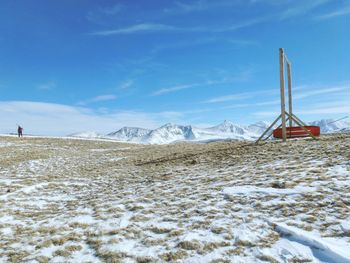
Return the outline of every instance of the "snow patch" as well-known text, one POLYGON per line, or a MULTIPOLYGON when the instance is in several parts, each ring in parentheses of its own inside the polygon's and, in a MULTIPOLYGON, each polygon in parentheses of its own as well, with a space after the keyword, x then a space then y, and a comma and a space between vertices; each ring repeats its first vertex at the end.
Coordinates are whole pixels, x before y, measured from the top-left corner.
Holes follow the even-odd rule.
POLYGON ((308 246, 313 252, 315 257, 319 259, 324 262, 350 263, 350 257, 349 244, 340 239, 330 238, 322 238, 319 234, 302 230, 292 226, 289 226, 283 223, 275 223, 276 227, 276 231, 279 232, 282 237, 286 238, 291 241, 297 242, 305 246, 308 246))
POLYGON ((276 188, 267 188, 257 187, 248 185, 244 185, 242 186, 237 186, 225 188, 223 189, 223 193, 225 196, 229 196, 233 195, 242 194, 246 195, 254 193, 258 194, 273 195, 293 195, 306 193, 313 192, 317 189, 313 187, 306 187, 300 186, 293 188, 278 189, 276 188))

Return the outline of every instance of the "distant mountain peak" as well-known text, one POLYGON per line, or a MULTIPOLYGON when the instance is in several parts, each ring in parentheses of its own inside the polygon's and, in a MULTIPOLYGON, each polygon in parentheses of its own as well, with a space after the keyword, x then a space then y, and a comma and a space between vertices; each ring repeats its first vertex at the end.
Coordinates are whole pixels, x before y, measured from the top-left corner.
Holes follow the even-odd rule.
MULTIPOLYGON (((200 141, 200 142, 232 139, 237 140, 255 140, 269 127, 270 123, 262 121, 248 125, 239 125, 227 120, 225 120, 222 124, 208 128, 199 128, 189 125, 185 126, 172 123, 168 123, 154 130, 134 127, 124 127, 114 132, 108 134, 104 136, 95 132, 84 132, 70 135, 74 137, 87 138, 106 138, 126 142, 149 144, 164 144, 182 141, 200 141)), ((309 123, 312 125, 316 125, 321 127, 321 133, 327 133, 343 131, 350 131, 350 122, 346 121, 336 121, 329 119, 325 119, 309 123)))
POLYGON ((118 140, 127 141, 138 139, 140 139, 151 132, 151 130, 142 128, 132 127, 124 127, 118 130, 118 131, 107 134, 107 137, 110 138, 118 140))
POLYGON ((232 126, 236 125, 232 122, 227 120, 223 120, 225 121, 220 124, 217 126, 230 127, 228 126, 232 126))

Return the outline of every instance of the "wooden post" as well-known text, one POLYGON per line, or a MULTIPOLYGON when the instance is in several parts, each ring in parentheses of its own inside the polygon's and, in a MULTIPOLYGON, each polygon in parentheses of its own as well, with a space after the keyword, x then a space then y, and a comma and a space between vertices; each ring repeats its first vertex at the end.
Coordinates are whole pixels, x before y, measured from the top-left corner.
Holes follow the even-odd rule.
POLYGON ((255 143, 256 144, 258 144, 260 140, 264 137, 271 128, 273 128, 274 125, 278 122, 281 117, 281 115, 279 115, 277 119, 268 127, 265 131, 258 139, 255 143))
POLYGON ((286 123, 285 104, 285 87, 284 68, 284 59, 285 61, 284 49, 282 48, 279 49, 280 70, 280 81, 281 109, 282 127, 282 132, 283 142, 286 142, 286 123))
MULTIPOLYGON (((288 60, 287 64, 288 80, 288 94, 289 110, 289 114, 291 115, 293 114, 292 109, 292 86, 291 69, 291 64, 288 60)), ((289 118, 289 127, 292 127, 293 123, 293 122, 292 118, 289 118)))
MULTIPOLYGON (((268 140, 273 134, 273 132, 271 133, 265 138, 264 137, 264 141, 268 140)), ((281 128, 282 124, 280 124, 277 128, 277 129, 281 128)), ((287 122, 289 119, 289 117, 288 117, 286 119, 287 122)), ((288 113, 287 115, 288 116, 288 113)))
MULTIPOLYGON (((281 108, 281 113, 275 121, 265 131, 258 139, 255 143, 258 144, 264 137, 273 126, 281 119, 282 124, 278 127, 282 127, 282 134, 283 142, 286 142, 287 138, 287 130, 286 123, 289 122, 289 126, 292 128, 293 122, 300 127, 306 132, 314 139, 317 138, 306 128, 306 124, 299 119, 292 111, 293 110, 292 103, 292 85, 291 68, 291 64, 286 57, 283 48, 279 48, 280 72, 280 86, 281 108), (284 77, 285 71, 285 61, 287 61, 288 81, 288 95, 289 109, 287 112, 285 106, 285 75, 284 77)), ((267 140, 272 134, 271 134, 264 140, 267 140)))
POLYGON ((308 130, 306 130, 308 129, 304 127, 307 126, 304 122, 299 119, 296 115, 292 114, 293 115, 288 115, 292 118, 293 118, 296 123, 305 131, 315 140, 317 140, 317 138, 308 130))

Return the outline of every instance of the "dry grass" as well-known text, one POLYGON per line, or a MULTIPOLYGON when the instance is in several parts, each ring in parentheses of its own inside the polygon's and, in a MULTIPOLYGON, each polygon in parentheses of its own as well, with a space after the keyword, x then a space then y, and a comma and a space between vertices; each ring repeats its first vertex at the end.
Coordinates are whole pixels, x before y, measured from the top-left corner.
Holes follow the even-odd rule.
MULTIPOLYGON (((285 144, 277 142, 254 146, 245 142, 222 142, 207 144, 180 144, 156 146, 130 145, 111 142, 36 138, 22 138, 0 137, 2 141, 10 144, 0 148, 0 205, 1 231, 12 231, 0 239, 0 259, 6 257, 10 263, 34 260, 48 263, 52 258, 39 255, 43 250, 53 247, 52 257, 61 256, 70 259, 74 253, 87 253, 105 262, 121 262, 127 258, 136 262, 183 261, 188 257, 203 256, 216 251, 222 251, 221 257, 211 262, 226 262, 235 257, 247 257, 257 248, 272 249, 279 237, 274 228, 263 223, 262 218, 276 218, 307 231, 319 231, 322 236, 345 238, 350 234, 340 230, 339 224, 350 215, 350 198, 346 186, 336 182, 349 180, 347 176, 328 173, 333 167, 350 161, 350 134, 323 136, 319 141, 302 140, 290 141, 285 144), (266 194, 239 195, 223 196, 221 192, 226 187, 241 185, 251 185, 264 188, 289 189, 299 186, 311 186, 322 185, 312 192, 293 196, 266 194), (238 229, 246 225, 246 230, 257 234, 254 240, 240 239, 238 229), (152 247, 158 249, 151 257, 136 252, 152 247), (188 232, 197 235, 198 239, 184 241, 188 232), (130 247, 130 251, 126 252, 123 246, 130 247)), ((256 258, 262 261, 277 262, 270 255, 257 254, 256 258)), ((295 258, 293 262, 308 262, 303 259, 295 258)), ((349 165, 344 169, 350 171, 349 165)))

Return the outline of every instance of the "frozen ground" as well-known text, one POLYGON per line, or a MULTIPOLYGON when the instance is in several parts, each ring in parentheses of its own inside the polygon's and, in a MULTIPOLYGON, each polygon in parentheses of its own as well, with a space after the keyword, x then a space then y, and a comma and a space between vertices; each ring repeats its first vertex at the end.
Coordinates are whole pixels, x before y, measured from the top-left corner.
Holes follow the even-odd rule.
POLYGON ((105 141, 33 138, 0 137, 0 262, 255 262, 350 262, 350 134, 326 135, 318 141, 302 140, 291 141, 286 144, 270 142, 257 147, 244 142, 226 142, 206 144, 180 144, 157 146, 124 144, 105 141))

